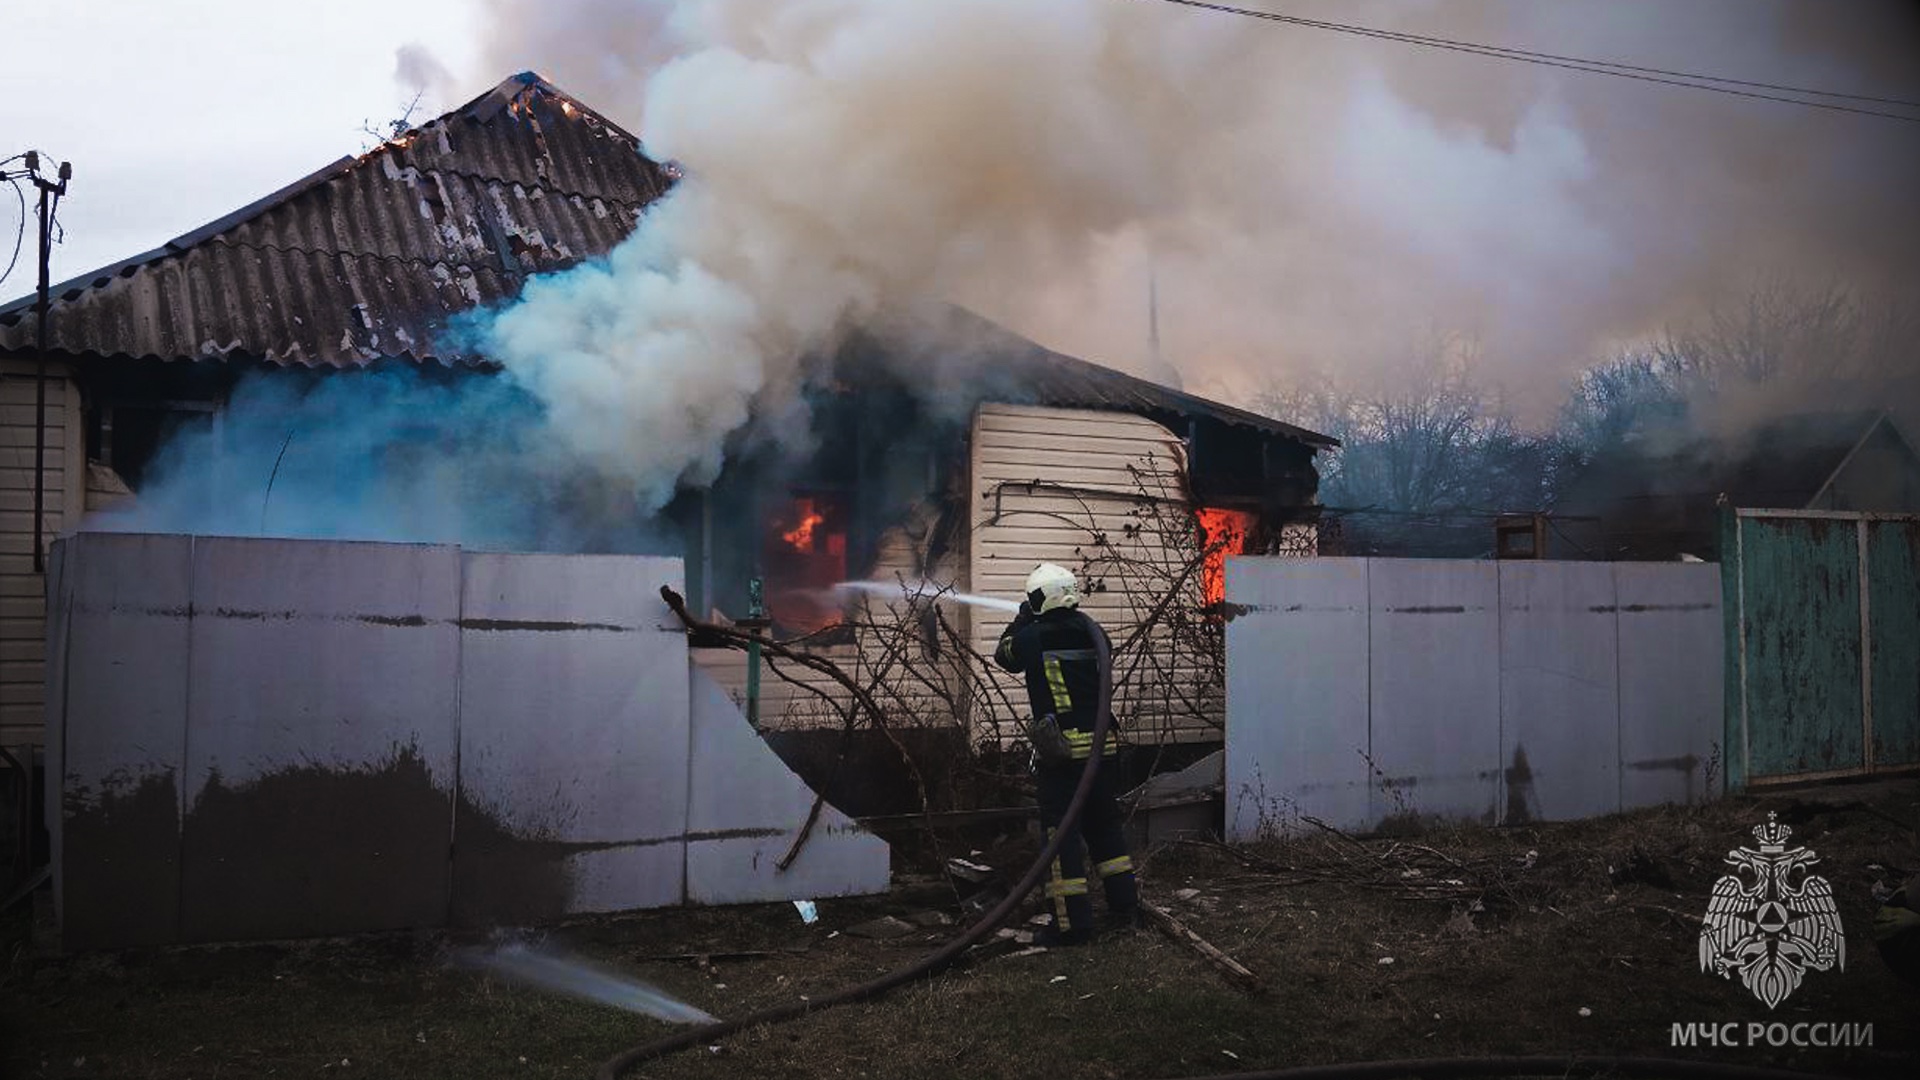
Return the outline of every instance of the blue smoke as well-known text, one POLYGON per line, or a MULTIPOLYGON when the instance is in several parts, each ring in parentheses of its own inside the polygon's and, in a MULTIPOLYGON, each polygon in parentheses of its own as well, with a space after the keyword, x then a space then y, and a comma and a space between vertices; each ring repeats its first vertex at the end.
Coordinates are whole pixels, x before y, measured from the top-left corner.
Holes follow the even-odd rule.
POLYGON ((103 530, 450 543, 486 549, 560 552, 657 553, 665 548, 634 493, 582 464, 549 427, 545 407, 508 377, 483 372, 435 370, 397 364, 322 375, 288 370, 245 375, 218 414, 174 429, 147 467, 134 503, 91 516, 84 527, 103 530))

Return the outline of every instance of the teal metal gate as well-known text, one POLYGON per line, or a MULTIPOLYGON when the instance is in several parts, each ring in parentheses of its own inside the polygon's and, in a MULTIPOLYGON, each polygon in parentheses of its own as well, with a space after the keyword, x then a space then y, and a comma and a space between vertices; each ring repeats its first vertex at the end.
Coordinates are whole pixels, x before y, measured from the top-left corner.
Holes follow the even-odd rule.
POLYGON ((1841 512, 1739 509, 1723 511, 1721 551, 1728 647, 1725 751, 1728 788, 1874 773, 1920 767, 1920 517, 1841 512))

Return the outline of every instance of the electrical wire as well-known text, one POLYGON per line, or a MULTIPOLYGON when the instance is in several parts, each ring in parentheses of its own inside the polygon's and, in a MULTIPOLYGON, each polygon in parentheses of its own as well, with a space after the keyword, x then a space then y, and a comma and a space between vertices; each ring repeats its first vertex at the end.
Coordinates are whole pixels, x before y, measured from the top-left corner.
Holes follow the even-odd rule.
POLYGON ((12 254, 4 270, 0 270, 0 284, 12 274, 23 246, 27 214, 27 208, 24 193, 17 178, 7 177, 19 203, 19 225, 12 254))
MULTIPOLYGON (((44 151, 22 151, 0 160, 0 179, 10 183, 18 199, 20 219, 14 248, 5 270, 0 270, 0 282, 4 282, 16 267, 18 258, 23 246, 28 214, 24 192, 20 183, 22 179, 35 176, 34 170, 26 169, 7 171, 3 167, 12 162, 24 160, 32 153, 49 162, 55 159, 44 151)), ((57 209, 61 196, 59 190, 53 190, 49 198, 48 211, 48 243, 64 242, 64 231, 57 221, 57 209)))
POLYGON ((1743 97, 1920 124, 1920 116, 1762 92, 1738 87, 1766 88, 1804 94, 1920 108, 1920 101, 1829 91, 1674 71, 1664 69, 1497 46, 1286 15, 1200 0, 1158 0, 1158 2, 1201 10, 1493 58, 1743 97))

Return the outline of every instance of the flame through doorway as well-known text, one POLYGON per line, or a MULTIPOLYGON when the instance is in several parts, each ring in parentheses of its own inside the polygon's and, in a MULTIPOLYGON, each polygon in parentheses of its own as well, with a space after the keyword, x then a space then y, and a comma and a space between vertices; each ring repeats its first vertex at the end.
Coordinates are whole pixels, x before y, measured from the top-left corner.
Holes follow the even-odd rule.
POLYGON ((1216 605, 1224 601, 1224 569, 1227 556, 1247 553, 1249 541, 1258 522, 1258 516, 1252 512, 1213 507, 1202 507, 1195 510, 1199 531, 1199 542, 1205 554, 1201 569, 1203 595, 1206 606, 1216 605))

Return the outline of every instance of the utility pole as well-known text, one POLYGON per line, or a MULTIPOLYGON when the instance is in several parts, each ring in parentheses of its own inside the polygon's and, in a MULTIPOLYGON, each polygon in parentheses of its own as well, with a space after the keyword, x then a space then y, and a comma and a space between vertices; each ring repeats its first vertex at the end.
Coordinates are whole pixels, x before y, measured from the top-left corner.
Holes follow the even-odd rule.
POLYGON ((50 245, 52 216, 59 199, 65 195, 72 168, 69 162, 60 162, 56 182, 39 174, 40 162, 37 152, 28 151, 25 156, 26 167, 39 193, 38 212, 38 291, 36 309, 37 331, 35 454, 33 513, 32 563, 34 573, 44 573, 43 528, 45 492, 46 377, 48 342, 50 245))

